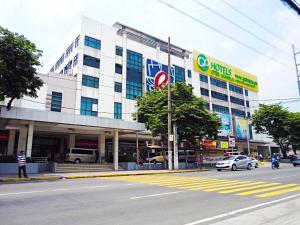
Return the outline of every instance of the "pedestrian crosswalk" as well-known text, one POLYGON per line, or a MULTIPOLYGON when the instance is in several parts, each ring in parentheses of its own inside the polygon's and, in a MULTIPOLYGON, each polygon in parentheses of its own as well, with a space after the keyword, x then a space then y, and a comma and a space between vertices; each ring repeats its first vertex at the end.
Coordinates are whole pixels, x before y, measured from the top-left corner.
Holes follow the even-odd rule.
POLYGON ((171 188, 194 191, 199 191, 216 193, 225 194, 232 194, 240 196, 254 196, 264 198, 300 191, 300 184, 284 184, 277 182, 254 181, 250 180, 241 180, 221 179, 202 177, 194 177, 172 176, 150 175, 141 175, 139 176, 131 176, 111 177, 101 178, 103 179, 123 181, 130 182, 134 182, 171 188))

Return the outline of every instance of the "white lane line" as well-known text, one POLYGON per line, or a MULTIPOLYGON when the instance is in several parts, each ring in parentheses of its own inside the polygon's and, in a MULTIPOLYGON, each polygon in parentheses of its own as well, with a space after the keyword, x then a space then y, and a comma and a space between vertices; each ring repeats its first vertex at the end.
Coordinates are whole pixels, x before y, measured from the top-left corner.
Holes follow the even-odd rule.
POLYGON ((258 208, 263 206, 272 205, 272 204, 280 202, 297 197, 300 197, 300 194, 295 194, 297 195, 290 196, 276 200, 271 201, 259 204, 245 208, 237 210, 222 214, 211 217, 204 219, 199 220, 189 223, 183 225, 194 225, 210 221, 221 218, 233 215, 246 211, 258 208))
MULTIPOLYGON (((19 192, 1 193, 0 196, 20 195, 27 194, 43 193, 48 192, 71 191, 77 190, 90 189, 102 188, 109 187, 118 187, 121 185, 99 185, 95 186, 87 186, 72 188, 65 188, 51 189, 43 190, 29 191, 19 192)), ((129 186, 134 185, 136 184, 123 184, 120 186, 129 186)))
POLYGON ((274 180, 279 179, 286 178, 295 177, 299 177, 299 175, 288 175, 284 176, 276 177, 270 178, 274 180))
POLYGON ((131 199, 131 200, 144 198, 153 197, 166 195, 170 195, 180 193, 185 192, 187 191, 176 191, 174 192, 168 192, 156 194, 141 196, 137 196, 129 198, 131 199))

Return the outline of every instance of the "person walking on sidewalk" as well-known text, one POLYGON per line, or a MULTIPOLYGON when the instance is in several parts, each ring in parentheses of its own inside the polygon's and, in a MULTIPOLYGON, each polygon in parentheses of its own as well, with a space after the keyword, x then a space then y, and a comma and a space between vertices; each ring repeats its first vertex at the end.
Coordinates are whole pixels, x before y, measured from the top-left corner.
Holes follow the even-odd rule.
POLYGON ((17 155, 18 165, 18 172, 19 178, 23 177, 21 176, 21 172, 23 169, 23 176, 26 178, 28 178, 26 168, 26 156, 24 151, 21 151, 19 155, 17 155))

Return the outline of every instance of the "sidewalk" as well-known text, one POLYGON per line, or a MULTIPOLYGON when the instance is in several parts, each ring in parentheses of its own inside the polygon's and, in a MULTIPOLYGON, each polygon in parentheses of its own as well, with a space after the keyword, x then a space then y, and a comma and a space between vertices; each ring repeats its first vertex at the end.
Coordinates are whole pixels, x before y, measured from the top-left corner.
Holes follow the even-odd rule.
POLYGON ((173 171, 165 170, 149 170, 127 171, 120 171, 98 172, 92 172, 70 173, 50 173, 32 174, 28 175, 31 177, 27 178, 18 178, 18 174, 14 174, 0 175, 0 182, 17 182, 21 181, 40 180, 49 180, 68 179, 89 178, 103 177, 124 176, 150 175, 163 174, 184 173, 202 171, 207 171, 207 169, 191 169, 187 170, 171 170, 173 171))

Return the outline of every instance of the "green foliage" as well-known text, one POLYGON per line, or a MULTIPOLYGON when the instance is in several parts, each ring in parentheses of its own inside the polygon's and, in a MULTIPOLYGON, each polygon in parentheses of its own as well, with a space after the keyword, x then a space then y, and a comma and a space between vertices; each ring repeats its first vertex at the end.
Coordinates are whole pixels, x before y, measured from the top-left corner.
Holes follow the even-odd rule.
POLYGON ((38 59, 41 55, 42 51, 36 48, 35 44, 31 42, 22 35, 17 34, 5 29, 0 26, 0 101, 2 101, 6 98, 10 99, 8 103, 7 108, 9 110, 14 99, 21 99, 24 95, 32 97, 37 97, 37 91, 43 84, 42 80, 36 76, 36 68, 34 67, 41 65, 38 59))
POLYGON ((299 145, 300 141, 300 113, 296 113, 290 112, 288 110, 277 104, 273 105, 266 105, 262 104, 255 112, 252 117, 252 123, 257 133, 261 133, 266 134, 273 138, 273 141, 279 145, 283 154, 286 158, 286 152, 291 144, 295 146, 299 145))
MULTIPOLYGON (((215 114, 210 113, 205 108, 205 101, 201 98, 196 97, 192 92, 192 87, 186 85, 182 83, 177 83, 171 86, 172 106, 172 122, 176 122, 179 139, 180 141, 184 139, 190 142, 195 142, 195 136, 199 136, 201 137, 206 136, 213 139, 217 137, 218 131, 221 125, 219 117, 215 114)), ((162 135, 167 134, 167 119, 168 115, 167 98, 167 85, 161 90, 157 89, 147 93, 138 100, 138 121, 146 124, 147 128, 151 131, 153 136, 162 135)))

